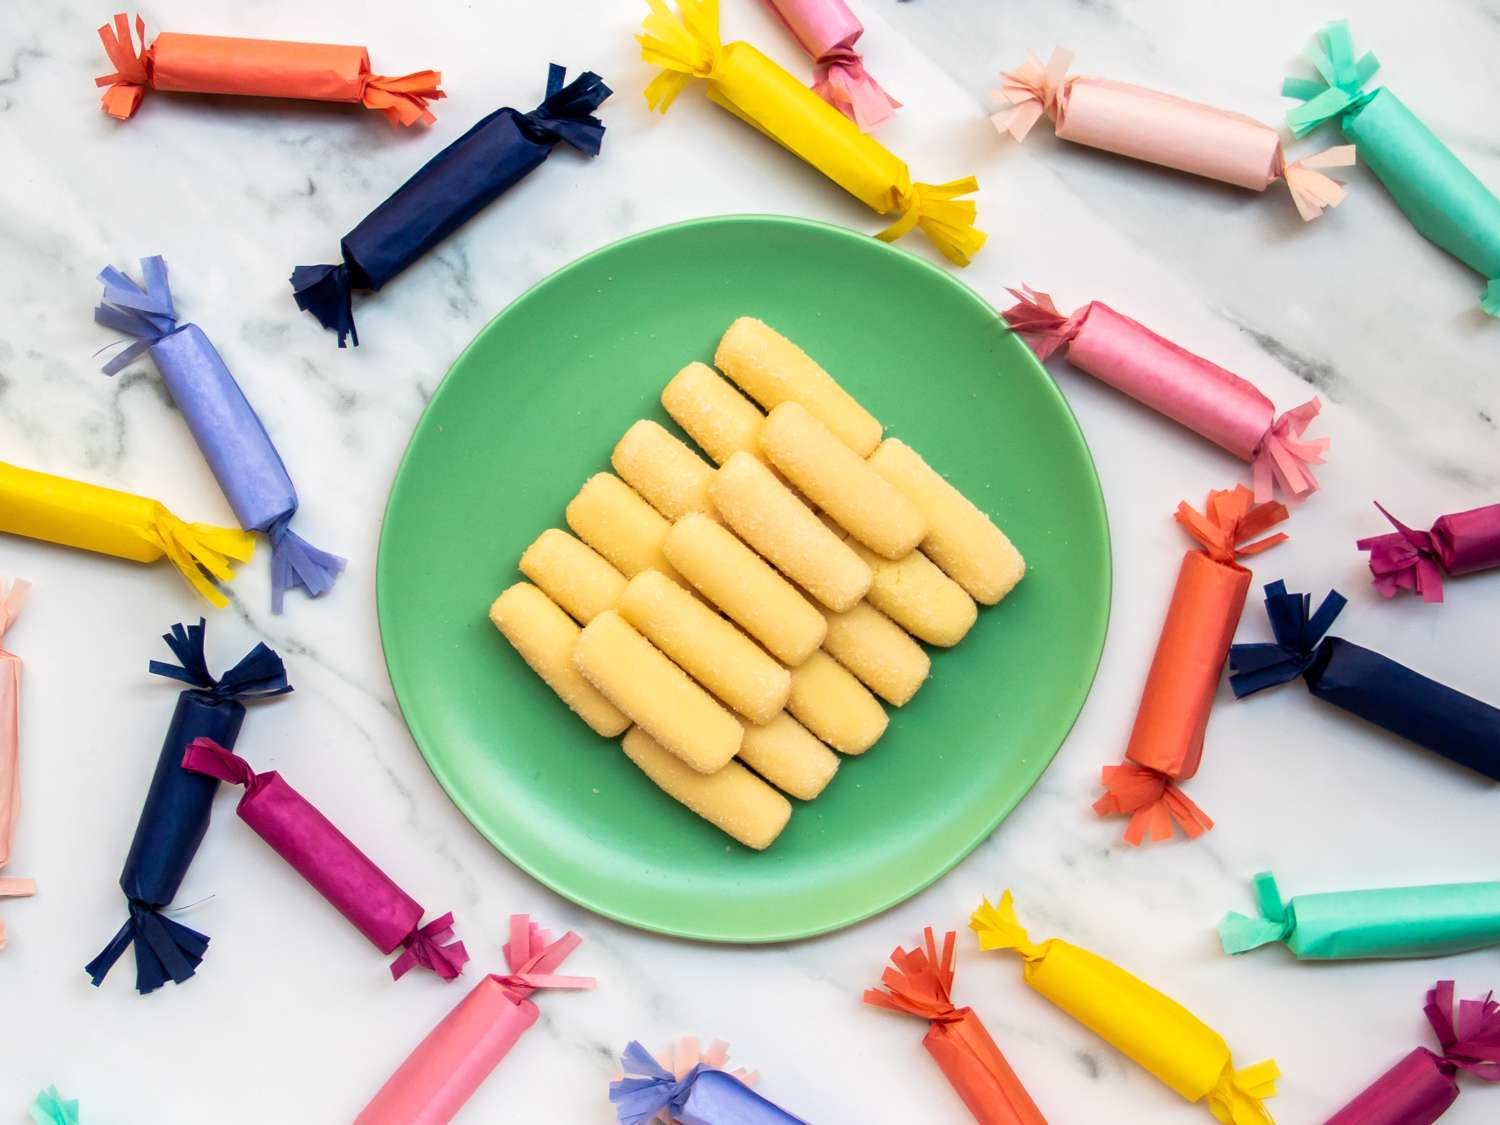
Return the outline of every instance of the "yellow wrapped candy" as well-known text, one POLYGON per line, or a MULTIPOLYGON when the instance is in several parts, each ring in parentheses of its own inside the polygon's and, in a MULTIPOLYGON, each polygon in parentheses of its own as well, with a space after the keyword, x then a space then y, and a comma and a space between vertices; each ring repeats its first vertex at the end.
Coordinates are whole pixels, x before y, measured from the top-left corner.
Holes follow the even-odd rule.
POLYGON ((1270 1125, 1273 1119, 1260 1101, 1274 1095, 1279 1070, 1272 1059, 1235 1071, 1229 1049, 1221 1036, 1176 1002, 1109 961, 1057 938, 1034 945, 1016 919, 1011 894, 1007 889, 996 906, 987 900, 971 915, 970 928, 977 932, 982 950, 1014 949, 1025 959, 1025 983, 1193 1103, 1206 1098, 1214 1117, 1228 1125, 1270 1125))
POLYGON ((230 560, 248 561, 254 548, 254 537, 243 530, 185 523, 153 499, 0 463, 0 531, 146 563, 168 557, 187 581, 215 606, 225 606, 228 600, 202 573, 226 582, 234 576, 230 560))
POLYGON ((919 226, 950 261, 965 266, 987 238, 974 227, 976 203, 958 198, 979 189, 973 176, 939 185, 913 183, 906 164, 796 78, 746 42, 720 43, 717 0, 678 0, 679 14, 673 15, 663 0, 647 0, 651 9, 639 37, 644 61, 664 68, 644 91, 650 107, 664 112, 693 77, 706 80, 708 97, 791 151, 881 215, 898 213, 899 219, 876 237, 890 242, 919 226))

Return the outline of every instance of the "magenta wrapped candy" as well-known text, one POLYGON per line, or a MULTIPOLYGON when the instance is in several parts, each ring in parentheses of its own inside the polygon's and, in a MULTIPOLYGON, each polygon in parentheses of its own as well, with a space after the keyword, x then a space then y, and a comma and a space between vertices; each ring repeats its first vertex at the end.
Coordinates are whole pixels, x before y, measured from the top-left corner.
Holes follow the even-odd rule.
POLYGON ((396 980, 419 964, 446 980, 456 979, 469 957, 461 941, 453 941, 452 914, 447 914, 419 928, 424 909, 276 772, 256 773, 249 763, 206 737, 189 742, 181 765, 187 770, 246 787, 237 809, 238 815, 383 953, 390 954, 400 947, 403 951, 390 968, 396 980))
POLYGON ((1456 1022, 1454 1018, 1454 981, 1440 981, 1428 992, 1425 1012, 1442 1048, 1441 1055, 1422 1046, 1414 1049, 1333 1116, 1324 1125, 1430 1125, 1446 1112, 1460 1094, 1457 1078, 1460 1069, 1486 1082, 1500 1082, 1500 1006, 1491 995, 1459 1002, 1456 1022))
POLYGON ((1356 548, 1369 552, 1369 564, 1377 591, 1389 599, 1403 589, 1413 590, 1429 603, 1443 602, 1443 575, 1456 576, 1500 568, 1500 503, 1439 517, 1427 532, 1405 526, 1377 502, 1375 506, 1397 530, 1389 533, 1357 540, 1356 548))
POLYGON ((768 5, 788 28, 815 62, 813 91, 855 123, 862 132, 869 133, 888 121, 900 104, 883 90, 865 70, 862 57, 854 47, 865 29, 843 0, 766 0, 768 5))

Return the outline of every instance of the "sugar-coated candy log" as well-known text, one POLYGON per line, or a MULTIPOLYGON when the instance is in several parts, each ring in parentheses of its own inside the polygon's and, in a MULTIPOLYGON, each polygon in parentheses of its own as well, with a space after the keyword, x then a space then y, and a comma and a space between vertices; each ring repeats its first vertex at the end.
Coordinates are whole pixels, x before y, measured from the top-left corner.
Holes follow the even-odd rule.
POLYGON ((824 789, 837 771, 840 759, 792 716, 782 711, 765 724, 745 726, 739 759, 778 788, 800 800, 812 800, 824 789))
POLYGON ((916 505, 865 462, 804 407, 794 401, 784 402, 771 411, 760 435, 761 452, 807 499, 855 538, 885 558, 898 559, 914 550, 927 531, 927 521, 916 505))
POLYGON ((575 534, 628 577, 653 567, 674 578, 675 573, 663 554, 662 545, 671 525, 637 493, 617 477, 607 473, 598 473, 588 479, 565 509, 566 521, 575 534))
POLYGON ((912 697, 929 675, 931 662, 925 651, 899 626, 867 601, 862 601, 840 615, 825 610, 828 629, 822 648, 892 706, 902 706, 912 697))
POLYGON ((713 773, 736 755, 742 742, 742 726, 723 706, 614 610, 598 614, 582 632, 572 655, 576 668, 620 710, 656 741, 700 773, 713 773))
POLYGON ((888 716, 878 701, 852 674, 825 652, 818 651, 794 671, 787 709, 822 741, 844 754, 855 755, 863 753, 878 741, 888 725, 888 716))
POLYGON ((665 749, 642 728, 633 726, 625 735, 621 745, 629 758, 668 795, 747 847, 762 851, 776 839, 790 818, 793 807, 785 797, 738 762, 730 761, 713 773, 701 773, 689 767, 679 757, 665 749))
POLYGON ((750 454, 737 453, 719 470, 710 486, 710 494, 720 515, 738 536, 784 574, 836 612, 847 609, 864 597, 871 583, 871 569, 764 465, 750 454))
POLYGON ((909 446, 895 438, 886 438, 868 460, 871 468, 913 502, 927 520, 927 530, 920 549, 977 602, 991 606, 1004 598, 1025 575, 1025 563, 1021 554, 992 520, 909 446))
POLYGON ((653 420, 644 419, 634 423, 613 449, 611 462, 617 474, 668 520, 674 520, 689 512, 713 513, 707 490, 714 470, 682 442, 653 420))
POLYGON ((529 546, 520 559, 519 569, 554 602, 581 624, 586 624, 597 614, 614 606, 625 589, 627 578, 586 544, 563 530, 549 527, 529 546))
POLYGON ((489 611, 490 620, 534 671, 561 700, 597 733, 606 737, 616 737, 630 725, 630 720, 586 680, 573 663, 573 653, 581 632, 579 626, 536 586, 521 582, 508 587, 492 604, 489 611))
POLYGON ((827 625, 821 613, 774 569, 724 527, 703 515, 689 514, 672 526, 664 545, 665 553, 680 574, 704 596, 758 641, 783 664, 794 667, 802 663, 824 640, 827 625))
POLYGON ((661 392, 662 405, 673 419, 716 464, 722 464, 736 452, 759 453, 758 436, 765 419, 763 414, 726 380, 706 364, 696 361, 682 368, 661 392))
POLYGON ((802 405, 860 457, 866 457, 879 445, 882 425, 825 370, 795 344, 756 318, 742 317, 733 322, 722 337, 715 354, 715 365, 768 412, 788 400, 802 405))
POLYGON ((618 604, 619 615, 704 687, 752 723, 765 723, 783 710, 790 688, 790 673, 735 626, 658 571, 648 569, 630 580, 618 604))
POLYGON ((952 647, 964 637, 977 619, 977 605, 961 586, 946 575, 919 550, 897 561, 883 559, 857 543, 851 543, 857 553, 872 568, 873 580, 867 595, 868 601, 919 640, 940 647, 952 647))

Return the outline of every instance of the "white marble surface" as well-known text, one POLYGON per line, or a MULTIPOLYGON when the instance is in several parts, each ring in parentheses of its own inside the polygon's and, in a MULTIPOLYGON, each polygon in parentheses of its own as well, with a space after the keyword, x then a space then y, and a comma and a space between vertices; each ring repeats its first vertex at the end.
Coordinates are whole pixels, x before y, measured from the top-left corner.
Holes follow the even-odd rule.
MULTIPOLYGON (((1227 456, 1057 365, 1101 469, 1115 542, 1116 605, 1099 678, 1075 731, 1029 800, 957 870, 905 905, 839 934, 786 947, 718 949, 640 934, 584 913, 518 873, 465 823, 432 779, 403 727, 384 672, 374 614, 373 565, 385 493, 409 432, 451 359, 485 321, 533 282, 599 244, 687 216, 756 211, 806 215, 873 232, 878 220, 692 91, 664 118, 647 116, 633 41, 638 5, 592 0, 441 5, 152 2, 150 27, 369 44, 378 70, 441 66, 450 94, 432 131, 392 132, 374 115, 332 107, 156 96, 124 127, 99 113, 91 78, 107 69, 93 30, 112 9, 75 0, 13 0, 0 23, 0 457, 157 496, 196 518, 228 523, 230 512, 151 369, 107 381, 92 354, 109 339, 90 322, 98 268, 160 251, 170 262, 184 315, 204 325, 272 431, 304 498, 303 533, 353 560, 332 596, 269 616, 264 558, 245 568, 231 609, 211 615, 211 651, 222 662, 263 638, 286 656, 298 693, 253 715, 257 752, 283 766, 430 905, 453 905, 478 969, 495 964, 506 915, 524 909, 586 938, 568 969, 599 976, 596 993, 544 996, 542 1021, 476 1096, 462 1120, 605 1123, 611 1058, 627 1039, 722 1034, 778 1101, 814 1122, 963 1122, 967 1114, 919 1046, 921 1026, 859 1005, 890 949, 930 922, 959 927, 980 895, 1013 886, 1036 935, 1063 934, 1152 980, 1221 1029, 1243 1063, 1274 1054, 1286 1073, 1273 1109, 1283 1122, 1316 1122, 1426 1035, 1421 994, 1440 975, 1471 995, 1500 983, 1492 953, 1425 963, 1298 965, 1276 948, 1230 963, 1211 932, 1225 908, 1247 908, 1249 875, 1273 864, 1289 892, 1496 876, 1495 789, 1286 689, 1238 708, 1222 692, 1205 768, 1190 792, 1220 823, 1205 841, 1134 851, 1088 809, 1100 765, 1118 759, 1184 541, 1168 517, 1176 502, 1237 478, 1227 456), (292 263, 326 260, 343 232, 425 158, 498 103, 532 105, 550 59, 600 71, 615 88, 604 155, 590 168, 564 153, 359 311, 365 346, 346 353, 291 304, 285 279, 292 263)), ((1500 699, 1494 660, 1500 576, 1454 581, 1446 607, 1378 601, 1351 541, 1381 528, 1372 496, 1415 519, 1500 498, 1500 327, 1475 312, 1478 278, 1420 239, 1367 172, 1353 171, 1347 205, 1307 228, 1276 189, 1259 198, 1062 145, 1042 126, 1021 149, 996 136, 984 118, 994 71, 1059 42, 1077 49, 1079 66, 1277 120, 1279 80, 1315 25, 1344 13, 1387 66, 1382 75, 1489 184, 1500 184, 1500 153, 1488 108, 1499 99, 1500 3, 1339 4, 872 0, 860 3, 870 69, 907 105, 882 136, 926 180, 977 173, 989 246, 964 278, 994 302, 1023 279, 1071 306, 1099 296, 1253 380, 1284 406, 1321 393, 1333 460, 1268 568, 1300 588, 1344 590, 1346 633, 1472 693, 1500 699)), ((8 874, 38 877, 38 897, 0 905, 13 939, 0 960, 0 1121, 19 1121, 34 1090, 54 1081, 96 1122, 347 1121, 459 992, 424 974, 393 986, 362 941, 246 831, 212 830, 178 900, 215 943, 197 979, 140 999, 125 964, 96 992, 80 970, 122 918, 116 879, 174 693, 144 674, 164 626, 201 609, 174 574, 7 538, 0 564, 38 587, 8 646, 25 657, 25 808, 8 874)), ((1181 1122, 1209 1120, 1026 990, 1013 959, 980 957, 964 934, 959 983, 1054 1122, 1181 1122)), ((803 73, 807 62, 754 2, 726 0, 725 26, 803 73)), ((1445 1123, 1494 1121, 1500 1093, 1471 1083, 1445 1123)))

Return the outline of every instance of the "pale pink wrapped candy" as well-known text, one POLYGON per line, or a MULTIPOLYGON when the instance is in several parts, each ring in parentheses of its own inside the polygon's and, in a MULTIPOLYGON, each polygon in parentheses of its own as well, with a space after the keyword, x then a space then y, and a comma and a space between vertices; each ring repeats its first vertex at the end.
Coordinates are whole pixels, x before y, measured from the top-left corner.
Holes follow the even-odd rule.
POLYGON ((842 0, 767 0, 768 4, 815 61, 813 91, 856 123, 862 132, 872 132, 891 117, 900 104, 888 95, 867 72, 855 45, 863 33, 863 26, 842 0))
POLYGON ((1016 70, 1003 73, 1001 86, 992 94, 1007 107, 991 116, 996 128, 1020 141, 1044 113, 1053 120, 1058 138, 1257 191, 1283 179, 1304 221, 1341 202, 1346 194, 1343 185, 1314 169, 1355 164, 1354 145, 1336 146, 1292 163, 1285 162, 1280 135, 1270 126, 1240 114, 1125 83, 1094 77, 1065 77, 1073 52, 1058 48, 1044 67, 1033 54, 1016 70))
POLYGON ((1097 300, 1066 317, 1059 313, 1049 295, 1024 288, 1008 290, 1020 302, 1002 314, 1012 330, 1022 335, 1042 361, 1066 344, 1068 362, 1210 440, 1252 465, 1255 502, 1271 500, 1273 479, 1290 495, 1300 497, 1319 487, 1309 466, 1322 463, 1329 439, 1303 439, 1302 434, 1321 408, 1317 397, 1277 417, 1273 403, 1247 380, 1165 339, 1097 300))
POLYGON ((503 947, 509 974, 487 976, 422 1040, 359 1115, 355 1125, 442 1125, 452 1119, 521 1037, 537 1020, 540 1012, 529 996, 538 989, 592 989, 594 978, 555 975, 555 970, 582 940, 570 931, 556 941, 524 914, 511 916, 509 942, 503 947))
MULTIPOLYGON (((0 646, 0 868, 8 861, 12 839, 20 807, 19 744, 19 712, 21 659, 0 646)), ((0 644, 9 628, 19 614, 30 587, 26 581, 18 579, 8 581, 0 576, 0 644)), ((26 896, 34 893, 36 884, 30 879, 0 878, 0 898, 26 896)), ((0 949, 7 943, 4 923, 0 920, 0 949)))

